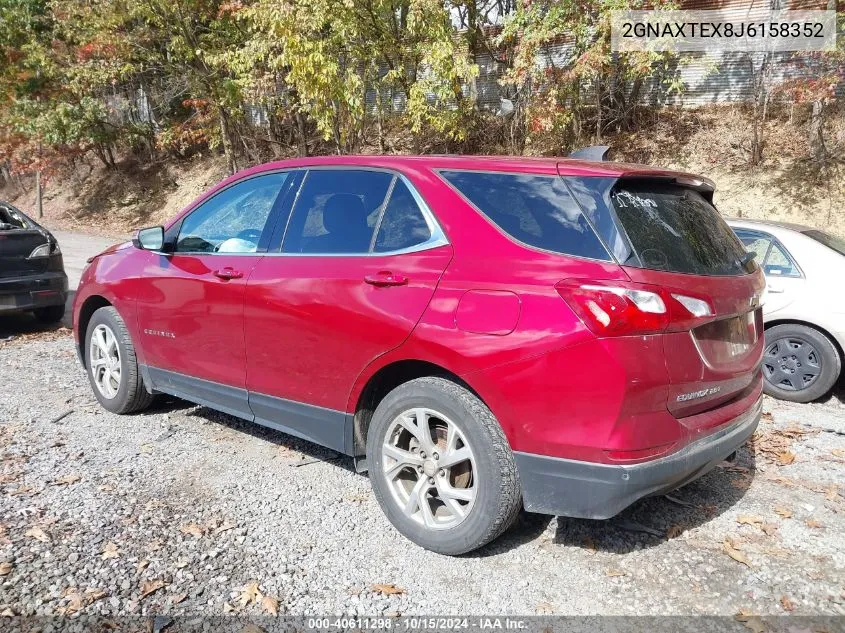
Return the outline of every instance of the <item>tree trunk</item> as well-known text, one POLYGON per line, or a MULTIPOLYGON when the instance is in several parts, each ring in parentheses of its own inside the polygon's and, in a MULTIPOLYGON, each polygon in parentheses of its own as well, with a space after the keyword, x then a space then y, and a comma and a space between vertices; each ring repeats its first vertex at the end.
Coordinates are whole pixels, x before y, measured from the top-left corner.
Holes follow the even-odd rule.
POLYGON ((231 135, 231 128, 228 114, 224 108, 220 106, 219 111, 219 116, 222 144, 227 163, 227 168, 229 175, 234 174, 238 169, 237 161, 231 135))
POLYGON ((825 160, 827 154, 824 139, 824 102, 820 100, 813 101, 810 125, 810 136, 809 141, 811 156, 814 161, 821 162, 825 160))

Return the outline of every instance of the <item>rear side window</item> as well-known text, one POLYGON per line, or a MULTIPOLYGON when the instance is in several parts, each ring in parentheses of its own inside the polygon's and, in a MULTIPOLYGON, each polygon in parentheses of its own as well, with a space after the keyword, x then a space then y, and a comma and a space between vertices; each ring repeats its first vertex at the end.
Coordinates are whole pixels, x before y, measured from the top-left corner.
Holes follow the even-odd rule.
POLYGON ((618 217, 642 266, 649 269, 704 275, 739 275, 757 269, 752 259, 747 257, 743 245, 714 207, 697 191, 684 187, 652 182, 623 182, 611 192, 611 202, 618 217))
POLYGON ((520 242, 547 251, 588 258, 609 261, 609 255, 570 195, 562 179, 556 176, 458 171, 441 171, 440 175, 454 187, 483 214, 504 232, 520 242))
POLYGON ((397 179, 391 193, 378 229, 375 243, 374 252, 389 252, 409 248, 425 242, 431 238, 431 231, 413 195, 403 181, 397 179))
POLYGON ((387 196, 393 177, 391 173, 356 169, 329 169, 325 170, 309 170, 300 191, 285 235, 282 250, 289 253, 332 254, 368 254, 378 218, 387 196))
POLYGON ((786 277, 800 277, 801 273, 794 261, 778 241, 771 235, 754 231, 748 231, 736 228, 735 232, 749 252, 754 252, 757 264, 763 267, 765 274, 786 277))

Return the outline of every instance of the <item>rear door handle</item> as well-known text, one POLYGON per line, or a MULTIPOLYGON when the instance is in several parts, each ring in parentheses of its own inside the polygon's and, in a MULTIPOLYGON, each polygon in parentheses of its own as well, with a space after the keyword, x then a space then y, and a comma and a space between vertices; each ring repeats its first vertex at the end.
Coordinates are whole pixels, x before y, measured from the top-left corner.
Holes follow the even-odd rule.
POLYGON ((235 270, 230 267, 224 267, 224 268, 216 270, 212 273, 219 278, 225 280, 238 279, 243 277, 243 272, 235 270))
POLYGON ((396 274, 389 271, 382 271, 374 275, 368 275, 364 277, 364 281, 368 284, 380 287, 406 285, 409 279, 405 276, 400 274, 396 274))
POLYGON ((767 284, 767 291, 774 294, 779 293, 784 293, 785 291, 782 287, 774 285, 769 284, 768 286, 767 284))

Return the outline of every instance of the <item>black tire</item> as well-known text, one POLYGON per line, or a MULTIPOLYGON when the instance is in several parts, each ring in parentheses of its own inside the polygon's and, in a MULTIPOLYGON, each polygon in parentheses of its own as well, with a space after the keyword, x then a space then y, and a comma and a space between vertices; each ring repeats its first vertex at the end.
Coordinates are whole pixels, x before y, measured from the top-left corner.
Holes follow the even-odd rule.
POLYGON ((155 397, 145 389, 139 369, 133 344, 123 320, 115 308, 108 306, 96 310, 89 321, 84 342, 84 350, 87 372, 95 397, 106 410, 119 414, 126 414, 136 412, 149 407, 155 397), (112 331, 116 339, 120 358, 120 383, 115 396, 110 399, 101 393, 95 382, 91 358, 91 338, 98 325, 104 325, 112 331))
POLYGON ((797 324, 785 324, 772 327, 765 332, 766 342, 763 364, 764 390, 768 395, 783 400, 804 403, 818 399, 830 391, 840 375, 842 361, 838 349, 826 335, 811 327, 797 324), (810 366, 815 376, 802 373, 802 369, 810 366))
POLYGON ((409 381, 392 390, 380 403, 374 413, 367 436, 367 458, 370 479, 377 499, 387 517, 400 533, 423 548, 446 555, 459 555, 476 549, 495 539, 514 522, 522 506, 521 489, 514 457, 503 431, 492 413, 478 398, 465 388, 445 378, 427 377, 409 381), (455 526, 442 529, 428 528, 405 514, 394 497, 384 472, 383 444, 394 422, 401 413, 419 407, 431 409, 448 417, 466 439, 474 455, 475 469, 471 476, 476 490, 474 502, 463 520, 455 526))
POLYGON ((51 324, 59 322, 62 320, 65 314, 65 306, 64 304, 58 305, 39 308, 33 310, 33 314, 36 319, 42 323, 51 324))

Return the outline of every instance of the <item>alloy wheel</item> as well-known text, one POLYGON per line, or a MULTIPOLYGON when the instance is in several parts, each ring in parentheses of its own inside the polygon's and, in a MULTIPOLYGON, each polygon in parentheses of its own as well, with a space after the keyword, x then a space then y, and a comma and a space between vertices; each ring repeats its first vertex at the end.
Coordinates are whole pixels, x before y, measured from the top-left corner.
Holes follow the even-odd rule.
POLYGON ((386 480, 393 499, 406 516, 426 528, 436 530, 453 528, 463 522, 471 512, 477 496, 475 456, 464 434, 455 423, 446 416, 429 408, 415 408, 403 412, 391 423, 382 446, 383 476, 386 480))
POLYGON ((98 324, 92 333, 89 348, 89 359, 94 384, 102 396, 107 399, 113 399, 119 391, 121 382, 121 364, 120 351, 116 337, 111 328, 104 324, 98 324))

